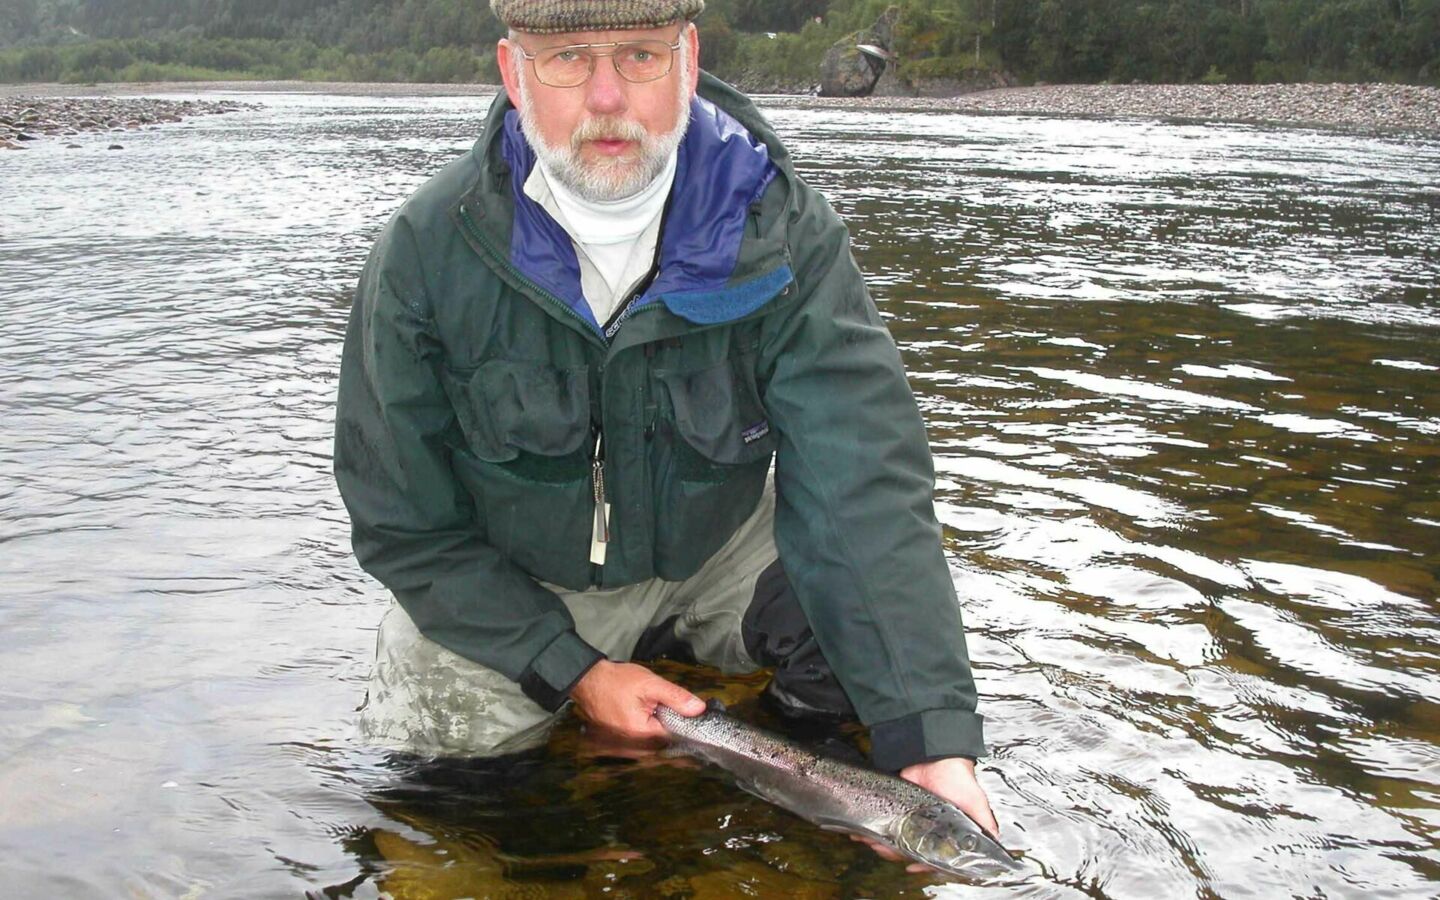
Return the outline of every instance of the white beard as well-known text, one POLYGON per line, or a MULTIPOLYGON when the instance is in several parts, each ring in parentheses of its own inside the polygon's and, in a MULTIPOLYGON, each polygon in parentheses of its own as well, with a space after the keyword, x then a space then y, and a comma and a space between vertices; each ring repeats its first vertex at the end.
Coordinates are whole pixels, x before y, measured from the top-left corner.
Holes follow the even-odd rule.
POLYGON ((652 183, 666 169, 668 160, 684 138, 690 121, 688 63, 682 50, 676 92, 680 111, 675 127, 663 135, 651 135, 640 123, 605 117, 592 117, 582 120, 570 137, 568 146, 550 146, 543 138, 534 112, 535 106, 522 71, 515 73, 519 85, 521 125, 528 141, 545 167, 547 173, 580 198, 592 202, 613 202, 634 196, 652 183), (637 154, 585 162, 580 153, 583 142, 597 139, 616 139, 636 142, 639 148, 637 154))

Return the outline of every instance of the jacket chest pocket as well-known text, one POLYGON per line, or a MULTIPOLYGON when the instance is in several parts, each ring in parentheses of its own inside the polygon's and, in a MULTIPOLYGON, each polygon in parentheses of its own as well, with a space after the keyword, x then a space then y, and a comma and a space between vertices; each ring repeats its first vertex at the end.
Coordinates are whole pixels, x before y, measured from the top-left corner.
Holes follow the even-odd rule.
POLYGON ((666 371, 654 373, 663 398, 659 434, 664 440, 655 469, 656 573, 665 578, 686 578, 716 552, 754 509, 759 500, 777 441, 758 391, 752 354, 739 354, 711 366, 688 372, 666 371))
POLYGON ((490 360, 471 373, 453 376, 447 385, 466 446, 454 451, 454 470, 473 498, 487 542, 531 575, 565 586, 580 588, 589 584, 588 552, 593 501, 590 480, 590 400, 589 371, 586 367, 564 368, 522 361, 490 360))

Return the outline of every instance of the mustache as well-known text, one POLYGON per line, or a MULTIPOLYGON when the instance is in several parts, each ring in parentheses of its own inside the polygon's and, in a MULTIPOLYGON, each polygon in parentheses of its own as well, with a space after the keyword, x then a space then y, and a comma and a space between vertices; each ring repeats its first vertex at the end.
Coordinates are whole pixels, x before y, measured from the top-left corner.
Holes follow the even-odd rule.
POLYGON ((586 119, 580 123, 572 134, 570 142, 572 150, 579 151, 584 142, 599 140, 614 140, 638 142, 642 143, 649 137, 648 133, 640 123, 607 116, 599 116, 586 119))

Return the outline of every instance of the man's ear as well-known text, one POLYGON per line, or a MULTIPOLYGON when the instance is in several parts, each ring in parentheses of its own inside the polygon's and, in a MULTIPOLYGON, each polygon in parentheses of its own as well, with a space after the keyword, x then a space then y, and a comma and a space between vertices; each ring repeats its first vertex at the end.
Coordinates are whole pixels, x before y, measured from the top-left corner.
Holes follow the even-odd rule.
POLYGON ((497 42, 496 60, 509 101, 518 110, 520 106, 520 87, 517 78, 516 58, 523 52, 519 46, 506 38, 502 38, 497 42))

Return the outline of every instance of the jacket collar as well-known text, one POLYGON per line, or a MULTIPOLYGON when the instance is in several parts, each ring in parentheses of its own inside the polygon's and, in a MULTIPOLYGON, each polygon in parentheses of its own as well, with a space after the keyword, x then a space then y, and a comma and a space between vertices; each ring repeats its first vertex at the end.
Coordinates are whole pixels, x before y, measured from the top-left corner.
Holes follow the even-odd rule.
MULTIPOLYGON (((659 273, 633 309, 660 301, 674 314, 695 324, 713 324, 741 318, 763 306, 793 280, 782 246, 769 248, 774 252, 742 252, 747 240, 747 225, 758 211, 758 201, 783 168, 784 150, 780 149, 781 166, 771 157, 778 144, 770 134, 758 139, 749 127, 706 96, 697 96, 691 102, 691 124, 679 148, 676 176, 660 241, 659 273)), ((601 330, 581 292, 579 264, 569 237, 556 221, 524 193, 523 186, 535 163, 535 155, 521 133, 518 115, 502 94, 496 99, 486 131, 476 148, 483 191, 486 181, 504 193, 505 206, 513 207, 505 260, 518 274, 558 300, 598 334, 601 330)), ((718 86, 720 96, 740 97, 706 74, 701 85, 707 95, 718 86)), ((751 122, 762 123, 756 112, 751 122)))

